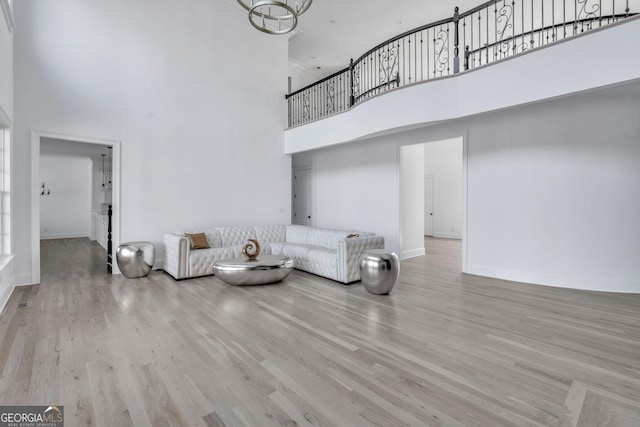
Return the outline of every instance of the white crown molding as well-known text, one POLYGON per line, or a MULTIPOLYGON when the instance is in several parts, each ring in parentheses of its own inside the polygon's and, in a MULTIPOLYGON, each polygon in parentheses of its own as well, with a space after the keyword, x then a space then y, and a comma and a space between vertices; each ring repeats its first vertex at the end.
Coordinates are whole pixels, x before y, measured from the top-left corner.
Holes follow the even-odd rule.
POLYGON ((0 6, 2 9, 9 32, 9 33, 13 33, 15 29, 15 24, 13 16, 12 8, 8 0, 0 0, 0 6))

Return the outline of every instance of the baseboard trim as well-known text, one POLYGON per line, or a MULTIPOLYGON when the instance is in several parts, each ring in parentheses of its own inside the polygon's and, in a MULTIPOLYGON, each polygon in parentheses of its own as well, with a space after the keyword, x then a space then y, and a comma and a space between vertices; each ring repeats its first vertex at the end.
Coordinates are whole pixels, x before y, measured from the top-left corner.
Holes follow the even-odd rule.
POLYGON ((50 240, 54 239, 73 238, 85 238, 83 237, 89 238, 89 234, 81 232, 77 232, 73 233, 61 233, 45 234, 41 234, 40 236, 40 240, 50 240))
POLYGON ((403 260, 415 257, 422 256, 426 254, 425 248, 423 247, 424 248, 420 248, 404 251, 402 251, 401 256, 401 260, 403 260))
POLYGON ((4 295, 0 296, 0 314, 2 313, 13 292, 15 288, 15 285, 11 285, 5 290, 4 295))
POLYGON ((509 270, 471 264, 467 264, 465 273, 506 280, 524 283, 562 288, 615 293, 629 293, 640 294, 640 280, 634 280, 600 277, 582 277, 570 275, 559 275, 517 270, 509 270))
POLYGON ((435 233, 434 232, 433 237, 439 238, 454 239, 460 240, 462 239, 462 235, 457 233, 435 233))
POLYGON ((0 258, 0 314, 3 311, 14 290, 15 286, 13 274, 13 262, 14 258, 11 254, 11 256, 4 256, 0 258))
POLYGON ((16 274, 14 280, 15 278, 15 286, 31 285, 34 284, 32 280, 32 275, 29 273, 24 273, 20 274, 16 274))

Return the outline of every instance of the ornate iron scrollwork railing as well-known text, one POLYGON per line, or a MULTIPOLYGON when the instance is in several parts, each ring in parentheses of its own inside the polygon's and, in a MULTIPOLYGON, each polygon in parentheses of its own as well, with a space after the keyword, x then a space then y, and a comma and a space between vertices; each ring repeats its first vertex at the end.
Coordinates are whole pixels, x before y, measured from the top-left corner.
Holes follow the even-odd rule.
POLYGON ((352 59, 349 66, 319 81, 286 96, 289 104, 289 127, 297 126, 344 111, 368 98, 396 88, 458 73, 462 69, 469 70, 606 25, 636 15, 640 5, 640 0, 492 0, 463 13, 456 6, 452 17, 422 26, 397 36, 371 49, 356 60, 352 59))

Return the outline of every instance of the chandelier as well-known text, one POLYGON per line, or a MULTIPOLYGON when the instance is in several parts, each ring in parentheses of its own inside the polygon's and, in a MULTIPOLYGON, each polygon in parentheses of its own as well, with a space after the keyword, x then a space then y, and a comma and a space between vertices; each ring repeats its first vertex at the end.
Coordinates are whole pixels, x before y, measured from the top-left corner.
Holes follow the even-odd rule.
POLYGON ((237 0, 239 4, 249 12, 249 19, 251 24, 257 29, 268 34, 285 34, 293 30, 297 25, 298 17, 306 11, 310 6, 313 0, 237 0))

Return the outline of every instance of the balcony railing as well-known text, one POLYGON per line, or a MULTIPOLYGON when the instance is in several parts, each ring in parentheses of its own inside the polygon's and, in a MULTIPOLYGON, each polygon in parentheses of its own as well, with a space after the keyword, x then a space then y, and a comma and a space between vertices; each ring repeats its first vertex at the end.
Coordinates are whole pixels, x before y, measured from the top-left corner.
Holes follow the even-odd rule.
POLYGON ((356 60, 351 60, 349 66, 315 83, 287 95, 290 127, 301 125, 342 112, 375 95, 404 86, 456 74, 463 70, 473 69, 610 24, 635 15, 640 7, 640 0, 492 0, 463 13, 456 6, 453 17, 422 26, 397 36, 373 48, 356 60))

